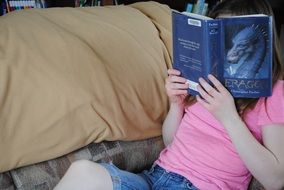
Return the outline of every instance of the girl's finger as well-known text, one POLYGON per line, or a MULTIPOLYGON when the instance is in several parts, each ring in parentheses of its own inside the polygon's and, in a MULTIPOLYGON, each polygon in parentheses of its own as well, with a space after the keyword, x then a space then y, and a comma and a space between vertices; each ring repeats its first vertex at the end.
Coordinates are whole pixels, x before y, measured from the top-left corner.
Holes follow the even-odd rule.
POLYGON ((216 89, 220 92, 224 90, 226 90, 224 86, 222 84, 216 77, 211 74, 210 75, 209 73, 208 78, 213 84, 216 89))
POLYGON ((168 72, 167 70, 168 75, 179 75, 182 73, 178 70, 174 69, 168 69, 168 72))
POLYGON ((166 88, 168 91, 175 90, 186 90, 186 92, 188 88, 188 84, 174 83, 168 83, 166 84, 166 88))
POLYGON ((202 78, 199 79, 200 84, 207 93, 208 94, 212 97, 215 97, 218 93, 218 91, 214 88, 206 81, 202 78))
POLYGON ((187 84, 174 83, 171 85, 171 89, 180 89, 187 90, 188 88, 188 84, 187 84))
POLYGON ((205 101, 209 103, 213 101, 214 101, 212 96, 199 85, 198 84, 197 89, 200 95, 205 101))
POLYGON ((170 81, 173 82, 182 83, 186 83, 186 79, 185 78, 173 75, 170 75, 169 78, 170 81))
POLYGON ((173 90, 172 93, 174 95, 187 95, 188 91, 187 93, 187 90, 173 90))

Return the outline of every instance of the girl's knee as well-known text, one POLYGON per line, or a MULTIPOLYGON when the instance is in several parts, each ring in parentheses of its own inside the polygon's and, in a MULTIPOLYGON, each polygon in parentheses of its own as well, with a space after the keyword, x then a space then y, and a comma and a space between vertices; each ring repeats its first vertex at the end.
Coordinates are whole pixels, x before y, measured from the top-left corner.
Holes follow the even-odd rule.
POLYGON ((88 167, 93 164, 95 164, 95 162, 89 160, 83 159, 82 160, 78 160, 74 161, 71 165, 71 167, 77 167, 75 168, 80 167, 78 168, 84 167, 88 167))
POLYGON ((92 161, 86 160, 77 160, 72 163, 61 181, 58 186, 57 189, 93 189, 108 190, 112 189, 112 181, 106 170, 99 164, 92 161))
POLYGON ((89 160, 76 160, 78 161, 74 161, 70 166, 68 170, 70 170, 71 172, 82 173, 80 174, 84 173, 87 173, 90 169, 91 168, 97 167, 95 166, 98 165, 94 162, 89 160))

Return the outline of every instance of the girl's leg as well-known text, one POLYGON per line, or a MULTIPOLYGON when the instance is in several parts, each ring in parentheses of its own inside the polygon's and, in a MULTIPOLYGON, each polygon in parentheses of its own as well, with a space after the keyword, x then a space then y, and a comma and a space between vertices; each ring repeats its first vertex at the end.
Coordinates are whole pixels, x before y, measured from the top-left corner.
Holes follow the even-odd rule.
POLYGON ((113 188, 112 180, 110 175, 106 169, 102 166, 101 165, 91 161, 87 160, 80 160, 73 162, 69 168, 66 173, 54 189, 55 190, 108 190, 112 190, 113 188))

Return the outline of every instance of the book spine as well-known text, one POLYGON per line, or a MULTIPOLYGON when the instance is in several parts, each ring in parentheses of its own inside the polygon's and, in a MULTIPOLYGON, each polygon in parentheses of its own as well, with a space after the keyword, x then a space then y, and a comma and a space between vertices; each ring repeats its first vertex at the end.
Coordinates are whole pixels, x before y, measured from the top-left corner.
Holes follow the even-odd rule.
POLYGON ((192 12, 193 8, 193 4, 191 3, 187 3, 186 10, 186 12, 192 12))
POLYGON ((268 85, 267 89, 270 89, 270 93, 269 91, 266 96, 270 96, 272 95, 273 77, 272 75, 273 71, 273 20, 272 16, 269 16, 268 21, 269 19, 268 24, 268 40, 269 38, 268 43, 268 59, 271 63, 269 68, 269 72, 268 77, 270 80, 268 80, 269 85, 268 83, 267 87, 268 85))
POLYGON ((217 77, 220 81, 221 82, 223 82, 223 64, 224 64, 222 52, 223 47, 222 46, 222 38, 221 40, 222 32, 222 24, 220 20, 216 19, 217 20, 209 20, 205 23, 207 24, 204 30, 205 34, 204 35, 206 39, 207 44, 208 45, 204 46, 206 54, 204 62, 205 61, 206 62, 204 65, 204 76, 208 76, 208 74, 212 74, 217 77))
POLYGON ((202 13, 200 14, 205 15, 207 15, 208 9, 208 5, 209 7, 208 3, 205 3, 203 7, 202 13))

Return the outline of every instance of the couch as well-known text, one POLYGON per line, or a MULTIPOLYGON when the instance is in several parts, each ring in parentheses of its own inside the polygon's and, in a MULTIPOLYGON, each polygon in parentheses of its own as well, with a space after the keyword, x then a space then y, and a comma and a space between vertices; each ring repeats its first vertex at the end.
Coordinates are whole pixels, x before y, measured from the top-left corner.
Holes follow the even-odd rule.
MULTIPOLYGON (((12 12, 0 18, 0 156, 0 190, 7 190, 18 189, 22 190, 41 189, 52 189, 60 179, 73 161, 81 159, 87 159, 99 162, 112 162, 122 169, 137 172, 149 167, 157 157, 164 146, 161 137, 161 126, 168 110, 168 102, 164 88, 164 80, 167 75, 167 69, 171 67, 172 50, 171 41, 171 11, 169 7, 155 2, 144 2, 129 5, 98 7, 37 9, 12 12)), ((260 184, 253 180, 250 189, 263 189, 260 184)))

